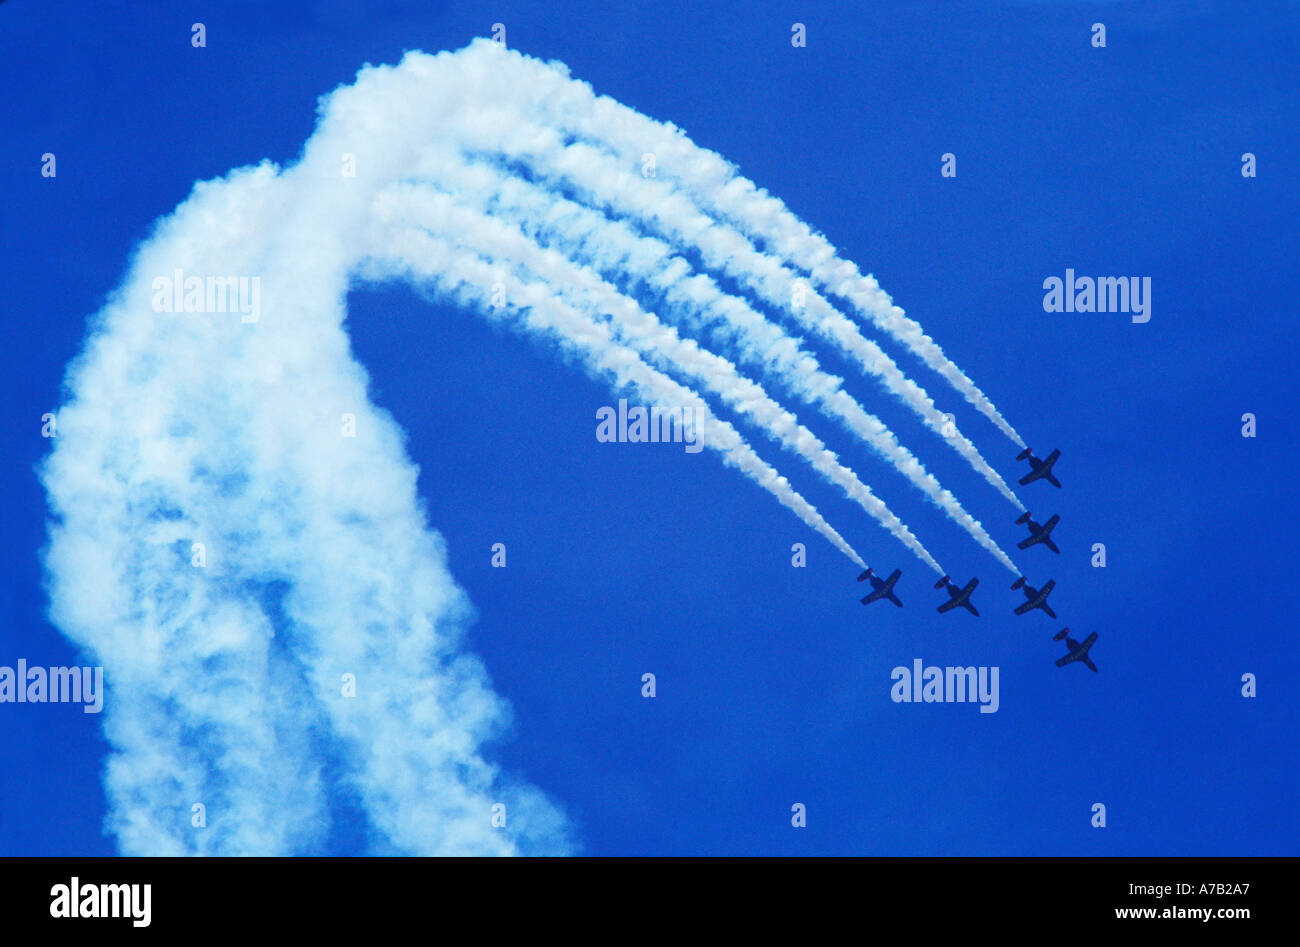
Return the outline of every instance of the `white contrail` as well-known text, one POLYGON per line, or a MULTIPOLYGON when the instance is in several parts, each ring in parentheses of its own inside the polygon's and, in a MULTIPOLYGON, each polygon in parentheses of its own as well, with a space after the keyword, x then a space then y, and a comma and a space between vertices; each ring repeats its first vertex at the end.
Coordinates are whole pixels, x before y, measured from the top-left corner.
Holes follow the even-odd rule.
MULTIPOLYGON (((511 244, 536 259, 537 243, 520 244, 518 230, 530 231, 562 246, 567 256, 652 284, 683 320, 716 331, 725 326, 741 353, 779 379, 789 391, 833 417, 878 452, 1010 571, 1020 572, 978 521, 965 511, 955 496, 939 484, 876 416, 869 414, 840 387, 840 380, 821 371, 814 357, 800 348, 797 341, 749 307, 743 299, 723 293, 712 279, 692 272, 689 264, 660 240, 636 235, 626 223, 608 220, 603 214, 483 165, 464 165, 451 154, 426 154, 421 169, 481 212, 508 219, 517 230, 511 244)), ((558 286, 578 278, 584 291, 602 293, 605 307, 627 298, 611 296, 613 289, 558 253, 547 258, 558 286)), ((419 207, 423 193, 412 185, 392 200, 399 206, 419 207)), ((435 222, 444 209, 427 208, 422 219, 435 222)), ((902 524, 882 506, 896 535, 902 524)), ((647 332, 640 342, 652 349, 656 346, 647 332)))
POLYGON ((478 153, 485 158, 498 151, 525 162, 530 170, 562 187, 571 188, 593 204, 660 229, 668 238, 699 253, 707 265, 736 279, 769 304, 786 313, 801 326, 834 344, 914 411, 930 429, 944 438, 969 464, 1019 510, 1025 508, 1007 484, 957 428, 954 419, 940 411, 928 393, 903 373, 892 359, 804 280, 775 256, 759 252, 741 233, 704 215, 682 193, 662 181, 645 179, 585 142, 566 143, 561 132, 528 123, 522 114, 507 122, 472 123, 466 128, 467 139, 476 143, 478 153))
MULTIPOLYGON (((577 356, 594 376, 611 381, 616 388, 630 388, 649 403, 667 407, 692 408, 704 420, 696 433, 701 443, 720 452, 724 461, 773 494, 785 506, 858 565, 866 567, 863 559, 776 470, 761 459, 730 424, 709 415, 706 403, 699 396, 646 363, 634 350, 617 342, 608 326, 583 315, 565 302, 550 284, 512 279, 504 284, 501 263, 458 248, 454 243, 410 227, 389 234, 388 227, 375 229, 370 242, 374 252, 360 272, 375 280, 395 275, 435 288, 439 295, 452 298, 497 320, 513 319, 521 328, 549 339, 577 356), (491 302, 491 286, 501 284, 506 290, 507 306, 494 306, 491 302)), ((939 568, 917 542, 917 554, 939 568)))
POLYGON ((467 50, 496 59, 497 68, 510 69, 519 88, 527 90, 530 106, 551 118, 550 126, 558 131, 583 135, 592 143, 619 153, 627 166, 639 167, 645 155, 654 156, 656 172, 677 181, 701 208, 728 221, 812 275, 813 279, 831 292, 850 300, 859 312, 879 328, 893 336, 953 386, 963 397, 1022 448, 1024 442, 981 390, 900 307, 895 306, 873 277, 863 275, 852 262, 839 258, 833 245, 787 209, 784 203, 739 174, 732 163, 691 141, 680 128, 650 118, 606 96, 596 96, 588 83, 572 80, 560 64, 547 64, 481 40, 467 50))
POLYGON ((375 851, 419 854, 569 852, 566 821, 535 789, 508 781, 480 753, 482 744, 500 734, 509 718, 480 664, 458 646, 469 606, 448 573, 440 538, 428 530, 400 430, 367 399, 365 374, 351 357, 341 325, 357 208, 312 159, 280 176, 269 165, 203 184, 142 249, 123 287, 97 319, 96 331, 67 376, 71 399, 57 413, 57 436, 42 473, 54 518, 46 560, 54 622, 106 669, 105 733, 113 750, 104 771, 110 826, 127 854, 286 854, 320 852, 328 839, 328 797, 352 786, 368 820, 375 851), (255 274, 261 281, 261 321, 243 325, 239 313, 158 313, 153 308, 153 282, 178 270, 197 276, 255 274), (507 828, 492 827, 492 806, 505 805, 507 828), (330 758, 342 774, 333 787, 321 773, 330 758), (356 437, 342 436, 346 414, 356 437))
MULTIPOLYGON (((798 276, 782 264, 782 257, 760 253, 743 233, 707 215, 708 189, 697 205, 683 188, 633 172, 647 156, 656 158, 656 175, 661 165, 651 143, 680 152, 679 167, 725 161, 690 142, 681 132, 601 97, 597 98, 587 84, 571 80, 560 64, 544 64, 487 41, 477 41, 465 50, 468 65, 484 81, 501 84, 489 115, 477 114, 470 131, 485 135, 477 140, 488 153, 500 152, 530 161, 543 175, 563 177, 589 191, 592 198, 622 213, 629 213, 663 228, 665 233, 705 254, 711 266, 727 271, 774 305, 785 307, 797 319, 801 314, 789 302, 798 276), (596 109, 610 122, 609 137, 602 135, 603 122, 591 119, 596 109), (587 136, 591 141, 569 141, 574 133, 587 136), (512 106, 518 111, 514 119, 505 119, 512 106), (529 121, 548 124, 526 126, 529 121)), ((1023 509, 1008 487, 919 387, 908 380, 876 345, 864 342, 856 328, 808 286, 810 318, 802 321, 836 342, 901 397, 1011 501, 1023 509), (825 325, 829 313, 841 320, 825 325)), ((873 303, 872 318, 920 356, 1019 444, 1019 438, 988 400, 901 309, 893 306, 872 279, 859 276, 864 286, 875 286, 874 294, 843 279, 835 285, 859 303, 873 303)), ((833 255, 833 248, 818 236, 817 240, 833 255)))
MULTIPOLYGON (((629 347, 666 370, 676 370, 721 397, 730 407, 751 419, 781 445, 798 454, 939 574, 944 570, 894 513, 808 429, 797 422, 795 416, 775 402, 758 384, 740 375, 730 362, 680 335, 585 267, 574 263, 562 254, 542 249, 514 226, 495 220, 428 187, 404 186, 381 195, 374 218, 388 225, 413 218, 421 228, 476 250, 486 275, 503 266, 522 267, 540 278, 542 286, 566 299, 563 307, 554 307, 554 322, 564 338, 591 338, 589 323, 606 315, 619 347, 629 347)), ((603 356, 593 343, 588 345, 594 355, 603 356)), ((446 259, 439 259, 439 267, 448 268, 446 259)))
MULTIPOLYGON (((443 154, 486 149, 494 167, 555 145, 546 118, 566 129, 581 98, 545 102, 552 84, 519 84, 536 70, 574 88, 562 71, 476 44, 455 54, 408 54, 399 67, 369 67, 322 102, 320 121, 297 164, 284 172, 268 163, 204 183, 143 244, 70 370, 51 453, 41 471, 53 515, 46 557, 53 622, 105 669, 108 823, 124 854, 280 854, 321 852, 329 847, 331 807, 341 794, 357 801, 372 851, 416 854, 568 852, 575 848, 566 816, 538 789, 499 772, 482 748, 508 728, 509 710, 461 639, 471 608, 449 573, 441 538, 428 528, 400 428, 367 398, 367 375, 352 357, 343 322, 350 280, 399 275, 555 341, 596 373, 658 405, 706 407, 668 372, 699 379, 859 501, 932 567, 939 568, 920 543, 810 431, 727 361, 659 324, 599 273, 609 262, 595 254, 536 256, 533 236, 508 252, 477 236, 469 245, 375 220, 376 199, 402 181, 437 183, 443 154), (159 284, 175 277, 188 305, 190 280, 199 280, 195 306, 166 312, 159 284), (510 267, 510 307, 484 305, 498 266, 510 267), (255 319, 214 305, 229 292, 255 319), (257 302, 242 298, 255 279, 257 302)), ((932 477, 787 335, 770 332, 754 311, 680 268, 653 284, 680 316, 694 301, 729 317, 738 345, 801 396, 819 404, 933 490, 932 477), (799 365, 819 373, 796 385, 799 365)), ((699 437, 856 563, 864 560, 730 425, 709 417, 699 437)), ((702 240, 676 219, 677 246, 734 275, 717 255, 735 244, 747 283, 765 300, 788 290, 781 261, 737 243, 701 213, 702 240)), ((934 425, 929 399, 829 304, 796 315, 842 345, 934 425)), ((599 206, 632 208, 632 225, 662 227, 654 208, 604 200, 599 206)), ((653 261, 629 262, 628 279, 652 278, 653 261)))

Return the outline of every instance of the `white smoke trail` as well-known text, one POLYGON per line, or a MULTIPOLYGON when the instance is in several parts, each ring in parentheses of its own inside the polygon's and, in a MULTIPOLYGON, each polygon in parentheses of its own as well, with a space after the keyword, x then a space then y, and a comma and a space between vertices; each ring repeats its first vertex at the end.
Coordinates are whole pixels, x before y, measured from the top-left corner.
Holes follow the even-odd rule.
POLYGON ((377 850, 413 853, 567 852, 565 820, 535 789, 505 780, 479 751, 509 721, 480 664, 458 648, 468 605, 448 574, 440 539, 427 530, 399 429, 367 400, 364 373, 351 358, 341 327, 355 205, 335 195, 310 161, 282 176, 267 166, 201 186, 145 246, 68 378, 71 399, 58 413, 58 438, 42 472, 55 522, 46 561, 54 622, 106 668, 105 730, 113 750, 104 772, 111 824, 124 854, 283 854, 319 851, 328 841, 330 788, 322 775, 324 760, 334 759, 365 810, 377 850), (236 314, 154 312, 152 282, 178 268, 190 274, 257 274, 262 281, 262 320, 245 326, 236 314), (509 829, 491 827, 491 806, 507 804, 509 829), (341 437, 344 414, 355 419, 356 437, 341 437))
POLYGON ((1022 448, 1024 442, 989 399, 918 325, 893 303, 872 276, 864 276, 852 262, 839 258, 833 245, 796 216, 778 199, 739 174, 735 166, 714 152, 697 146, 676 126, 654 120, 606 96, 596 96, 589 84, 571 79, 562 64, 547 64, 503 49, 496 44, 480 41, 469 48, 483 55, 494 56, 499 68, 515 69, 515 81, 530 92, 532 106, 552 118, 551 129, 584 136, 591 144, 619 153, 626 165, 639 166, 645 155, 653 155, 657 174, 666 174, 690 195, 700 208, 733 224, 749 237, 762 242, 807 272, 822 286, 852 302, 860 314, 905 345, 930 368, 943 376, 964 398, 1022 448), (493 54, 510 52, 508 67, 500 65, 505 58, 493 54))
POLYGON ((835 345, 911 409, 1010 502, 1023 511, 1024 505, 968 438, 957 429, 954 419, 940 411, 928 393, 900 370, 895 362, 875 343, 863 336, 857 327, 794 272, 771 255, 758 252, 739 232, 700 216, 698 209, 664 182, 643 180, 584 143, 565 144, 560 133, 515 121, 488 149, 513 155, 549 181, 571 188, 584 198, 619 215, 654 223, 669 237, 699 253, 707 266, 737 279, 767 303, 782 310, 803 327, 835 345))
MULTIPOLYGON (((746 415, 783 446, 802 457, 940 575, 942 567, 885 504, 813 434, 752 381, 741 376, 730 362, 686 340, 591 272, 556 252, 543 250, 517 230, 430 189, 405 186, 382 195, 376 206, 375 219, 387 225, 414 217, 423 229, 445 235, 436 245, 445 246, 448 235, 479 252, 479 273, 485 277, 505 266, 519 266, 537 275, 545 289, 567 300, 564 305, 548 306, 549 326, 558 328, 562 339, 585 339, 584 347, 594 357, 609 361, 592 336, 591 322, 607 313, 614 334, 609 344, 613 351, 631 348, 667 370, 677 370, 718 395, 735 410, 746 415)), ((438 269, 450 269, 444 255, 436 257, 438 269)), ((428 267, 416 273, 427 280, 432 274, 428 267)), ((666 408, 683 402, 659 401, 666 408)), ((824 523, 809 523, 821 531, 824 523)))
MULTIPOLYGON (((1018 576, 1019 570, 987 532, 896 438, 878 418, 869 414, 840 387, 840 380, 821 371, 814 357, 739 298, 723 293, 708 276, 691 274, 690 265, 660 240, 636 235, 628 225, 516 178, 504 177, 489 166, 462 164, 450 153, 429 152, 421 163, 421 173, 453 190, 462 201, 472 201, 476 210, 511 220, 515 237, 498 236, 532 258, 538 257, 537 243, 520 244, 519 229, 541 235, 563 247, 565 253, 546 256, 552 281, 556 286, 577 279, 584 293, 601 293, 604 307, 631 302, 571 260, 589 261, 603 270, 638 278, 663 294, 672 311, 699 328, 730 335, 743 354, 780 380, 787 390, 836 419, 885 458, 1007 568, 1018 576)), ((402 207, 419 207, 423 193, 408 186, 393 201, 402 207)), ((906 529, 888 509, 873 504, 872 515, 889 517, 888 528, 897 535, 906 529)), ((629 334, 629 339, 654 350, 650 332, 629 334)), ((434 223, 447 208, 426 208, 422 219, 434 223)))
MULTIPOLYGON (((408 55, 400 67, 370 68, 322 102, 322 117, 298 164, 283 173, 269 163, 202 184, 139 250, 123 285, 98 316, 85 350, 70 368, 53 449, 42 471, 53 517, 46 560, 53 622, 106 668, 105 732, 112 749, 104 770, 110 825, 124 854, 283 854, 326 850, 339 794, 356 796, 375 851, 419 854, 564 852, 572 849, 568 820, 537 788, 512 782, 486 759, 482 747, 508 726, 508 710, 460 639, 470 608, 448 572, 441 540, 426 524, 398 426, 367 399, 365 373, 352 358, 342 323, 349 277, 407 275, 477 308, 494 278, 492 261, 411 229, 380 234, 373 218, 375 195, 419 171, 430 141, 472 147, 518 122, 520 94, 477 45, 458 54, 408 55), (260 319, 249 323, 199 302, 195 311, 159 312, 158 281, 178 274, 200 280, 235 276, 260 279, 260 319), (504 802, 511 814, 505 829, 491 827, 492 806, 504 802), (341 155, 356 164, 356 177, 340 174, 341 155)), ((661 404, 704 405, 701 400, 567 301, 579 284, 518 283, 510 315, 531 332, 555 335, 594 371, 661 404)), ((732 427, 712 420, 700 436, 860 566, 862 558, 732 427)), ((834 458, 768 398, 749 413, 855 491, 834 458)), ((760 395, 724 362, 681 342, 673 365, 721 375, 731 399, 760 395)))
MULTIPOLYGON (((373 254, 360 271, 368 278, 378 280, 397 275, 435 288, 438 294, 497 319, 515 317, 523 329, 550 339, 579 357, 594 376, 611 380, 616 388, 630 388, 647 401, 661 406, 697 409, 704 420, 697 433, 701 443, 720 452, 724 461, 764 488, 860 567, 866 562, 777 471, 761 459, 730 424, 708 415, 706 403, 696 394, 644 362, 636 352, 616 341, 609 327, 582 315, 562 300, 550 284, 539 282, 514 281, 505 287, 510 304, 499 307, 490 304, 490 287, 501 282, 501 262, 459 250, 449 241, 412 228, 385 235, 383 227, 370 238, 373 254)), ((939 568, 914 538, 917 554, 935 568, 939 568)))
MULTIPOLYGON (((647 155, 656 157, 656 175, 663 166, 649 143, 690 151, 679 163, 690 166, 697 152, 701 163, 721 159, 688 141, 680 132, 601 97, 597 98, 587 84, 571 80, 561 64, 544 64, 487 41, 477 41, 465 50, 468 66, 481 81, 494 82, 494 109, 476 115, 465 131, 487 157, 499 153, 525 161, 536 174, 576 189, 590 202, 658 227, 675 241, 701 252, 709 266, 735 277, 770 304, 781 308, 806 327, 835 343, 914 410, 1017 508, 1025 509, 1007 485, 919 385, 907 378, 888 356, 775 256, 759 252, 744 234, 711 217, 680 187, 633 172, 647 155), (612 122, 608 140, 600 135, 601 124, 587 114, 599 106, 610 105, 604 112, 612 122), (797 285, 807 298, 806 306, 790 305, 797 285), (573 133, 589 136, 590 141, 571 141, 573 133), (608 152, 621 147, 616 158, 608 152)), ((873 309, 876 321, 924 359, 1016 441, 1020 439, 982 394, 898 306, 873 309)), ((876 297, 841 281, 854 301, 888 299, 876 286, 876 297)))

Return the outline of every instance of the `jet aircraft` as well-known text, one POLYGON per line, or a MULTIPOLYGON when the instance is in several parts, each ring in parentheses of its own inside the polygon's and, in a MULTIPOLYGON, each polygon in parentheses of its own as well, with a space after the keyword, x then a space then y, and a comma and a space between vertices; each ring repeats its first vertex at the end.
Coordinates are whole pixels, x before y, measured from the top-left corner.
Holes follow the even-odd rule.
POLYGON ((863 606, 882 599, 887 599, 902 608, 902 603, 894 593, 894 587, 901 574, 901 570, 896 569, 887 579, 880 579, 874 575, 872 569, 869 568, 858 577, 859 582, 866 580, 870 581, 873 591, 860 600, 863 606))
POLYGON ((1060 489, 1061 485, 1052 472, 1052 467, 1059 458, 1060 450, 1053 450, 1046 458, 1041 460, 1033 456, 1031 448, 1026 448, 1016 457, 1017 462, 1028 458, 1032 471, 1020 479, 1019 484, 1023 486, 1039 479, 1044 479, 1060 489))
POLYGON ((1099 635, 1094 631, 1081 643, 1068 637, 1069 627, 1063 629, 1053 637, 1054 642, 1064 639, 1068 650, 1067 654, 1056 661, 1056 667, 1062 667, 1070 663, 1078 661, 1082 662, 1091 670, 1095 672, 1099 670, 1087 654, 1099 635))
POLYGON ((1027 584, 1025 577, 1021 576, 1012 586, 1012 590, 1023 589, 1027 601, 1016 608, 1013 612, 1017 615, 1022 615, 1036 608, 1042 609, 1049 617, 1056 618, 1055 613, 1047 603, 1047 598, 1055 585, 1054 580, 1049 580, 1041 589, 1037 589, 1027 584))
POLYGON ((1051 538, 1051 532, 1059 522, 1060 516, 1055 514, 1045 523, 1040 525, 1033 520, 1029 512, 1025 512, 1016 520, 1017 524, 1023 525, 1027 524, 1031 534, 1018 544, 1018 548, 1024 550, 1037 543, 1042 543, 1055 553, 1059 553, 1059 549, 1051 538))
POLYGON ((971 595, 980 581, 976 578, 972 578, 965 587, 959 587, 950 581, 950 577, 946 575, 934 585, 936 589, 946 589, 950 597, 948 601, 938 607, 937 611, 941 613, 946 612, 958 606, 964 607, 974 615, 978 617, 979 613, 970 600, 971 595))

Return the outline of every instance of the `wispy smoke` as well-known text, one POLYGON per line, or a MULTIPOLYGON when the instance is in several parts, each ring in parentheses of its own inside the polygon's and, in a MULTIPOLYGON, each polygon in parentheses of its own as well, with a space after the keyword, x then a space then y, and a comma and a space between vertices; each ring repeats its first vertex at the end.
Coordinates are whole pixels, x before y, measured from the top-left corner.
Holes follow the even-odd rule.
MULTIPOLYGON (((639 306, 590 274, 590 268, 632 281, 661 296, 669 314, 687 327, 711 335, 722 346, 765 373, 793 396, 833 418, 872 448, 1010 570, 1016 568, 984 529, 875 415, 869 413, 841 388, 841 380, 822 371, 816 359, 795 340, 748 305, 743 298, 724 293, 712 278, 696 272, 663 241, 637 235, 631 226, 513 176, 506 176, 483 163, 468 165, 446 152, 433 170, 433 156, 426 158, 424 172, 483 213, 511 223, 461 218, 467 233, 494 226, 496 236, 488 243, 496 255, 545 260, 557 292, 574 284, 581 299, 598 298, 598 311, 626 310, 637 314, 644 329, 626 333, 631 342, 684 370, 708 355, 691 348, 689 357, 678 359, 667 350, 678 340, 655 335, 639 306), (541 257, 540 241, 562 250, 541 257), (520 230, 533 235, 534 243, 518 239, 520 230)), ((428 207, 420 219, 435 227, 448 211, 446 203, 428 208, 432 184, 423 188, 405 180, 386 204, 406 210, 428 207)), ((904 526, 876 500, 867 510, 927 563, 934 559, 919 549, 904 526)), ((709 386, 711 369, 695 367, 692 381, 735 401, 726 391, 709 386)), ((930 403, 928 410, 936 427, 948 423, 930 403)), ((733 372, 735 367, 716 359, 723 372, 733 372)), ((990 470, 1009 498, 1019 502, 990 470)), ((988 469, 981 457, 976 467, 988 469)))
MULTIPOLYGON (((70 368, 55 446, 42 471, 53 516, 46 562, 54 622, 106 668, 105 732, 113 750, 104 770, 111 828, 125 854, 274 854, 327 851, 341 804, 358 809, 373 852, 500 854, 573 851, 573 826, 541 790, 496 769, 483 746, 509 732, 509 710, 461 639, 472 608, 449 574, 441 539, 426 523, 399 426, 367 398, 367 375, 352 357, 343 325, 349 283, 398 279, 554 343, 598 378, 651 404, 706 409, 711 396, 851 498, 930 568, 943 571, 910 528, 773 393, 778 390, 846 427, 1010 569, 1018 571, 987 533, 879 419, 850 397, 798 339, 687 260, 729 277, 812 335, 835 344, 920 415, 1014 503, 1015 498, 967 439, 950 431, 928 395, 812 287, 796 306, 797 267, 844 299, 879 302, 820 241, 761 196, 746 196, 730 168, 674 131, 594 96, 565 72, 480 40, 459 53, 408 54, 399 67, 364 68, 356 83, 323 99, 319 125, 296 166, 282 170, 268 163, 201 184, 138 251, 124 284, 95 319, 87 347, 70 368), (258 287, 257 319, 198 305, 157 311, 154 283, 177 272, 258 287), (649 181, 617 163, 656 150, 664 178, 649 181)), ((706 412, 697 437, 858 565, 865 560, 733 425, 706 412)), ((870 309, 877 323, 908 339, 911 324, 870 309)), ((913 348, 951 379, 939 352, 914 339, 913 348)))
MULTIPOLYGON (((750 240, 740 241, 719 223, 726 221, 748 237, 761 242, 774 254, 809 273, 816 284, 850 301, 863 317, 895 338, 938 373, 1015 443, 1025 446, 1021 438, 976 385, 900 307, 895 306, 873 277, 862 275, 855 264, 838 256, 833 245, 787 209, 784 203, 739 174, 734 165, 717 154, 696 145, 673 124, 655 121, 608 97, 595 95, 589 84, 569 79, 567 72, 524 57, 516 57, 509 65, 529 88, 528 115, 547 115, 547 131, 570 137, 580 136, 588 148, 617 155, 623 168, 635 168, 648 154, 655 157, 656 176, 670 183, 681 203, 656 217, 665 227, 678 227, 693 218, 697 231, 716 230, 713 238, 736 249, 754 249, 750 240)), ((661 197, 664 193, 645 186, 639 195, 661 197)), ((688 233, 691 239, 700 243, 700 233, 688 233)))

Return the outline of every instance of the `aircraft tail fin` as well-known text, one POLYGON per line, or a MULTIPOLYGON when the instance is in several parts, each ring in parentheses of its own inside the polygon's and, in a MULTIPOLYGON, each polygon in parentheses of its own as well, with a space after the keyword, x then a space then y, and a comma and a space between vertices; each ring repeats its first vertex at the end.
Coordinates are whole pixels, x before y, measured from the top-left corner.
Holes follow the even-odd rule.
POLYGON ((1030 512, 1026 511, 1015 521, 1017 525, 1023 525, 1029 520, 1030 516, 1030 512))
POLYGON ((1017 590, 1024 586, 1026 582, 1025 576, 1021 576, 1015 581, 1011 587, 1012 590, 1017 590))
POLYGON ((1060 641, 1064 639, 1067 635, 1069 631, 1069 627, 1066 627, 1053 636, 1053 641, 1060 641))
POLYGON ((1022 461, 1031 454, 1031 448, 1027 447, 1023 451, 1018 454, 1016 458, 1017 461, 1022 461))
POLYGON ((946 575, 934 584, 934 589, 942 589, 948 581, 950 577, 946 575))

